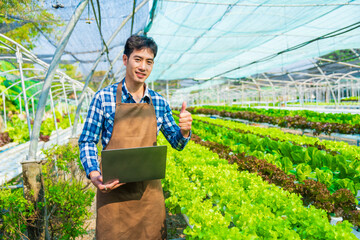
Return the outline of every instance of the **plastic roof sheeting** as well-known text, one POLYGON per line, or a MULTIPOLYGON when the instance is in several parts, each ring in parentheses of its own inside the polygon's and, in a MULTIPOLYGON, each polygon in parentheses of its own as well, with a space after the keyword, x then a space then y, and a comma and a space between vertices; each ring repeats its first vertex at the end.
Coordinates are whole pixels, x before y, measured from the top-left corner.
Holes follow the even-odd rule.
POLYGON ((154 68, 149 80, 168 80, 194 78, 199 79, 210 79, 218 77, 240 78, 282 67, 297 62, 301 60, 320 56, 339 49, 360 48, 360 0, 347 1, 341 0, 320 0, 316 1, 302 0, 285 1, 273 0, 262 1, 208 0, 163 0, 158 3, 154 20, 148 35, 154 38, 159 47, 159 51, 154 68))

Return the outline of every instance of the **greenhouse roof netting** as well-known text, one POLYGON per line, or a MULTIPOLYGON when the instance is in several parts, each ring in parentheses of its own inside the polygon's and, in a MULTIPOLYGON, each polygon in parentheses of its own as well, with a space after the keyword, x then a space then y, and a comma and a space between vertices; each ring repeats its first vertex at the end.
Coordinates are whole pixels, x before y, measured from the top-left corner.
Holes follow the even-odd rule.
MULTIPOLYGON (((66 46, 64 54, 62 57, 63 62, 73 63, 78 62, 80 66, 80 71, 86 74, 92 67, 96 60, 100 55, 105 43, 109 42, 116 30, 121 29, 118 33, 114 35, 114 38, 108 46, 109 54, 103 54, 97 70, 106 70, 109 66, 109 59, 111 63, 115 58, 122 59, 118 55, 123 49, 126 39, 133 33, 139 33, 144 29, 148 20, 149 12, 149 0, 136 1, 136 9, 133 8, 134 0, 123 0, 121 1, 89 1, 89 3, 83 12, 66 46), (135 11, 135 16, 133 22, 131 17, 133 10, 135 11), (97 19, 102 21, 97 25, 97 19)), ((61 34, 65 28, 80 1, 68 0, 62 0, 58 1, 43 1, 42 4, 46 10, 65 23, 61 26, 57 27, 55 33, 61 34), (63 8, 54 8, 55 2, 63 5, 63 8)), ((36 44, 37 47, 33 50, 42 60, 50 62, 56 49, 58 40, 55 34, 50 34, 42 33, 36 44)), ((120 69, 122 65, 122 61, 116 61, 113 66, 114 70, 120 69)))
MULTIPOLYGON (((124 72, 121 56, 126 39, 133 33, 145 33, 155 39, 159 48, 152 74, 147 81, 161 81, 190 79, 201 80, 221 80, 211 84, 199 85, 188 90, 192 91, 222 83, 227 79, 239 79, 267 72, 281 72, 286 75, 294 65, 304 69, 308 66, 313 67, 313 59, 340 49, 352 49, 360 48, 360 0, 320 0, 316 1, 306 0, 287 1, 272 0, 143 0, 124 0, 120 1, 89 1, 72 33, 61 59, 63 63, 78 64, 83 76, 87 76, 91 70, 107 70, 110 75, 114 76, 114 80, 119 80, 124 72), (134 11, 135 17, 131 18, 134 11)), ((63 32, 81 1, 77 0, 54 0, 52 1, 39 1, 38 4, 54 16, 55 21, 59 18, 63 24, 55 25, 52 33, 42 32, 35 42, 33 51, 41 60, 50 63, 63 32), (64 7, 53 7, 57 4, 64 7)), ((23 13, 24 17, 30 16, 31 12, 23 13)))
POLYGON ((233 78, 241 78, 268 71, 272 69, 278 69, 301 60, 321 56, 335 50, 356 48, 360 48, 360 1, 328 0, 311 1, 307 0, 290 1, 270 0, 255 1, 215 0, 165 0, 158 1, 154 19, 148 35, 154 38, 159 46, 159 51, 150 80, 201 79, 210 79, 222 77, 233 78))

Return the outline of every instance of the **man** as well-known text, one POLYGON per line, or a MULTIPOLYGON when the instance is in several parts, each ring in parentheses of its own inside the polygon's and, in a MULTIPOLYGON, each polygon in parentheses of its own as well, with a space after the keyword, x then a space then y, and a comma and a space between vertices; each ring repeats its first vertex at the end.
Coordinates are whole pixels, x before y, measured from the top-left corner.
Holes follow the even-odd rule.
POLYGON ((121 183, 117 180, 112 182, 104 183, 98 161, 96 145, 99 139, 100 133, 102 134, 102 144, 107 149, 114 149, 151 146, 156 145, 157 134, 161 131, 174 149, 182 150, 189 140, 192 120, 190 113, 185 110, 187 104, 183 102, 178 127, 174 120, 169 105, 163 97, 146 86, 145 81, 151 73, 157 51, 157 45, 151 38, 133 35, 126 41, 123 58, 123 62, 126 67, 126 74, 124 79, 97 92, 92 100, 82 133, 79 139, 80 157, 87 176, 97 189, 97 208, 96 239, 166 239, 165 210, 164 199, 160 180, 155 180, 131 183, 121 183))

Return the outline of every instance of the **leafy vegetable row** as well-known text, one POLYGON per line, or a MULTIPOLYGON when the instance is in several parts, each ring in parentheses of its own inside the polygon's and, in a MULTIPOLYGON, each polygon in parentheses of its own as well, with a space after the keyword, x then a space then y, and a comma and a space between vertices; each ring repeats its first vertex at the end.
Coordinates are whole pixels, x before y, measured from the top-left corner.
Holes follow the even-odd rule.
MULTIPOLYGON (((280 148, 280 153, 285 153, 281 155, 287 157, 294 163, 306 163, 311 158, 320 158, 317 162, 324 163, 316 166, 314 163, 310 167, 306 165, 302 164, 297 167, 297 175, 302 182, 306 177, 321 178, 323 183, 331 186, 332 184, 351 189, 356 196, 359 184, 356 186, 348 180, 333 182, 333 178, 329 178, 334 174, 329 172, 324 174, 319 170, 311 175, 311 170, 315 171, 316 167, 320 168, 329 167, 336 174, 336 178, 348 178, 357 184, 359 180, 360 169, 359 166, 360 148, 356 146, 350 146, 346 143, 342 142, 324 141, 320 141, 314 138, 284 133, 280 130, 275 128, 268 128, 268 129, 250 126, 241 123, 216 119, 217 120, 204 117, 194 116, 192 117, 198 121, 206 120, 205 124, 209 125, 210 124, 220 127, 225 127, 243 134, 250 133, 260 137, 261 138, 269 138, 272 140, 265 152, 269 150, 279 150, 278 146, 278 141, 282 141, 286 148, 290 148, 291 144, 286 143, 289 142, 298 147, 291 147, 291 149, 280 148), (297 155, 296 152, 303 151, 300 147, 309 147, 310 153, 299 159, 302 155, 297 155), (314 152, 313 146, 319 149, 319 150, 324 149, 328 151, 327 156, 320 155, 319 152, 314 152), (339 154, 343 155, 340 158, 335 156, 339 154), (344 173, 336 172, 341 170, 344 173), (327 180, 323 179, 327 175, 327 180), (331 150, 326 149, 326 147, 330 148, 331 150)), ((255 140, 250 137, 250 146, 253 142, 256 145, 259 140, 255 140)), ((268 143, 264 139, 263 144, 268 143)))
MULTIPOLYGON (((224 134, 231 134, 231 130, 222 128, 210 129, 209 124, 205 124, 205 131, 199 131, 196 127, 198 122, 194 121, 193 133, 200 132, 202 138, 196 139, 198 143, 207 145, 213 150, 215 149, 223 157, 229 159, 229 154, 236 155, 241 154, 235 160, 230 157, 230 161, 239 163, 239 159, 245 159, 240 169, 247 170, 254 172, 261 173, 263 179, 283 187, 292 192, 296 192, 303 196, 306 207, 310 203, 317 207, 321 208, 330 213, 335 213, 348 219, 352 219, 353 225, 358 225, 360 211, 355 211, 356 201, 350 191, 343 189, 344 187, 352 190, 354 195, 356 195, 354 184, 350 179, 334 179, 332 174, 329 175, 325 168, 318 169, 314 172, 311 171, 311 167, 304 164, 300 164, 296 167, 296 171, 290 170, 293 164, 286 164, 288 158, 284 158, 274 162, 270 163, 263 159, 268 155, 256 150, 252 152, 242 152, 242 148, 237 148, 238 146, 233 143, 229 142, 230 135, 226 135, 224 139, 218 138, 224 134), (331 180, 335 181, 334 185, 329 188, 333 193, 337 189, 333 195, 329 192, 326 185, 321 183, 328 183, 330 175, 331 180), (295 174, 300 183, 294 184, 295 179, 295 175, 287 175, 284 171, 290 174, 295 174), (343 202, 348 202, 351 206, 345 207, 343 202), (214 135, 210 140, 214 142, 207 141, 212 133, 214 135), (245 157, 245 153, 248 156, 257 156, 257 158, 253 157, 245 157), (312 178, 305 180, 309 174, 312 178), (313 181, 316 178, 321 182, 313 181), (272 164, 275 164, 281 168, 280 169, 272 164)), ((198 117, 194 116, 195 121, 198 117)))
MULTIPOLYGON (((8 125, 4 132, 0 136, 0 147, 10 142, 23 143, 30 140, 28 126, 25 119, 21 119, 18 115, 13 115, 6 125, 8 125)), ((49 141, 50 135, 55 129, 55 123, 53 117, 49 117, 42 122, 40 132, 40 140, 45 141, 49 141)), ((66 128, 70 127, 70 123, 67 114, 63 116, 58 111, 55 111, 58 128, 66 129, 66 128)), ((75 113, 70 115, 72 122, 73 122, 75 117, 75 113)))
POLYGON ((243 119, 255 122, 268 123, 282 127, 291 128, 306 129, 310 129, 314 131, 313 134, 318 135, 322 132, 329 135, 332 133, 353 134, 360 134, 360 124, 358 123, 355 124, 341 123, 317 122, 308 120, 304 117, 296 115, 297 116, 277 116, 279 117, 264 115, 256 112, 248 111, 237 111, 228 109, 226 110, 217 110, 221 107, 215 107, 209 106, 206 108, 188 108, 187 110, 192 113, 210 114, 215 115, 219 115, 223 117, 227 117, 239 119, 243 119))
POLYGON ((360 147, 348 144, 348 143, 340 141, 320 140, 320 139, 303 135, 297 135, 289 133, 286 133, 281 130, 277 128, 266 128, 251 126, 238 122, 226 120, 219 119, 215 119, 193 115, 193 118, 197 120, 203 120, 211 124, 215 124, 230 128, 242 133, 249 133, 254 134, 261 137, 267 137, 273 140, 277 141, 286 142, 290 142, 297 145, 307 147, 315 147, 321 150, 325 150, 333 155, 337 154, 341 154, 349 160, 353 161, 360 161, 360 147))
MULTIPOLYGON (((322 210, 316 209, 312 206, 308 208, 303 207, 300 197, 261 180, 257 175, 246 172, 239 172, 236 164, 230 164, 202 146, 190 142, 186 148, 180 153, 169 148, 168 151, 167 173, 163 189, 170 192, 170 197, 166 200, 166 204, 170 210, 186 214, 193 229, 188 227, 185 232, 191 239, 276 239, 280 238, 285 239, 356 239, 354 235, 350 233, 351 229, 348 222, 344 222, 335 226, 329 224, 326 213, 322 210)), ((164 143, 163 137, 159 143, 164 143)))
POLYGON ((240 154, 236 153, 234 154, 230 148, 221 144, 201 139, 198 135, 193 134, 191 139, 195 142, 210 149, 222 158, 227 159, 230 164, 237 163, 239 171, 247 171, 258 174, 264 180, 292 193, 299 194, 302 198, 304 206, 313 206, 317 208, 325 210, 330 218, 330 214, 334 214, 345 219, 350 221, 355 226, 359 226, 360 222, 360 211, 356 210, 356 200, 350 191, 346 189, 338 189, 335 193, 331 194, 326 185, 309 178, 302 183, 295 181, 295 176, 291 174, 287 174, 282 170, 273 164, 269 163, 265 160, 250 156, 245 156, 245 152, 240 154))
POLYGON ((241 107, 234 105, 236 106, 205 106, 204 108, 231 111, 229 112, 248 111, 274 117, 283 117, 288 116, 293 117, 298 116, 306 118, 307 121, 313 122, 332 123, 349 124, 353 125, 360 124, 360 114, 342 113, 324 113, 308 110, 295 110, 275 109, 253 108, 245 108, 241 107))
POLYGON ((316 179, 320 182, 325 184, 332 193, 339 189, 344 188, 350 189, 355 196, 360 188, 360 161, 349 161, 343 156, 338 154, 334 156, 322 150, 312 147, 305 148, 288 142, 280 142, 272 140, 268 137, 262 138, 253 134, 242 134, 230 129, 204 123, 197 121, 193 121, 193 132, 201 136, 204 140, 208 140, 220 143, 231 148, 234 153, 244 153, 249 156, 254 156, 260 159, 264 159, 270 163, 274 164, 287 173, 291 173, 296 175, 298 181, 302 182, 309 178, 316 179))

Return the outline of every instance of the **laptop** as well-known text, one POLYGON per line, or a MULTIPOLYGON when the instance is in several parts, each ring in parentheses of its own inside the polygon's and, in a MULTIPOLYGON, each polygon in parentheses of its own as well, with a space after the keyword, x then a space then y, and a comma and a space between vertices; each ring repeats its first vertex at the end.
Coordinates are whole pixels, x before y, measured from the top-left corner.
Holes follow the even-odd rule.
POLYGON ((136 182, 141 181, 159 179, 165 178, 167 148, 166 144, 161 146, 156 146, 133 148, 119 149, 103 150, 101 155, 102 163, 102 168, 103 182, 105 183, 110 180, 119 179, 120 183, 136 182))

